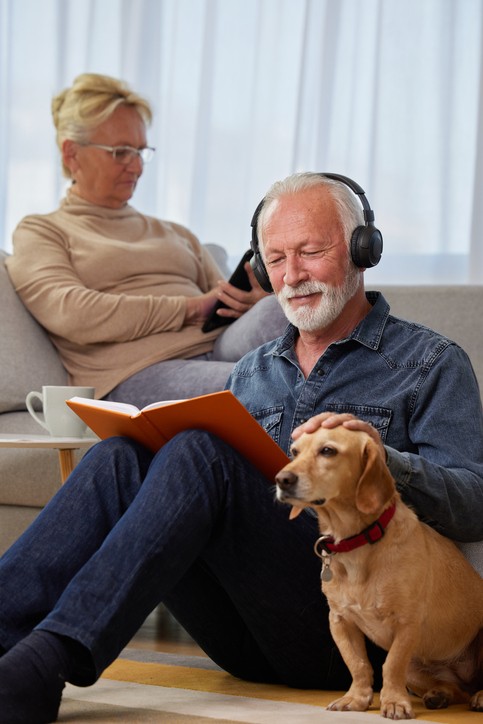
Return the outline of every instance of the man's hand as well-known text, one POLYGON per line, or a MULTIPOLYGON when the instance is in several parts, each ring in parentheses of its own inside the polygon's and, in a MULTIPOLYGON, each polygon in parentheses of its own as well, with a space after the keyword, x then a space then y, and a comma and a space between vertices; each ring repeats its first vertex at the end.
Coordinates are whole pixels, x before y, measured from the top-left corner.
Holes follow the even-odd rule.
POLYGON ((367 433, 372 438, 383 448, 383 445, 379 434, 373 426, 349 413, 344 413, 338 414, 330 412, 325 412, 314 416, 293 430, 292 437, 295 441, 304 433, 312 433, 320 427, 329 428, 334 428, 341 425, 349 429, 362 431, 367 433))

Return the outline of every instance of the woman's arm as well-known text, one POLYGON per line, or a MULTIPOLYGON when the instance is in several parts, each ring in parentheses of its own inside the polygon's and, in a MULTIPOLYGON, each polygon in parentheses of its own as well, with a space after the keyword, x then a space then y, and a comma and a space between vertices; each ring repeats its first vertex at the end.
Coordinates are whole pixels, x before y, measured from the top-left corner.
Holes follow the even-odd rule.
MULTIPOLYGON (((8 270, 16 290, 33 316, 52 334, 82 344, 127 341, 165 331, 178 331, 186 323, 187 297, 181 294, 171 295, 142 294, 102 291, 86 286, 74 268, 69 250, 61 232, 42 217, 28 217, 17 228, 14 235, 14 255, 8 259, 8 270)), ((198 296, 208 313, 217 298, 215 290, 198 296)), ((214 274, 217 267, 213 262, 213 269, 209 271, 214 274)))

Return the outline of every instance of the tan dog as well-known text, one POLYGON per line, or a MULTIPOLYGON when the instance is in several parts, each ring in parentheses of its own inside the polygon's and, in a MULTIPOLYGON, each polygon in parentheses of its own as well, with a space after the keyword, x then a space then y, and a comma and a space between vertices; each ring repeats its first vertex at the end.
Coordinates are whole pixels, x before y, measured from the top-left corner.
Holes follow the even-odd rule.
POLYGON ((298 508, 311 507, 317 512, 321 536, 315 549, 322 559, 322 588, 330 607, 329 621, 332 635, 352 675, 352 684, 347 694, 328 705, 331 710, 366 710, 373 700, 373 671, 366 652, 364 634, 389 653, 383 668, 383 684, 380 696, 381 715, 393 719, 411 719, 413 713, 407 688, 422 697, 427 708, 443 708, 452 703, 468 702, 474 711, 483 710, 483 581, 454 544, 417 519, 413 511, 402 502, 384 460, 382 448, 368 434, 339 427, 302 435, 292 447, 293 460, 276 475, 277 498, 298 508), (364 544, 368 536, 374 544, 364 544))

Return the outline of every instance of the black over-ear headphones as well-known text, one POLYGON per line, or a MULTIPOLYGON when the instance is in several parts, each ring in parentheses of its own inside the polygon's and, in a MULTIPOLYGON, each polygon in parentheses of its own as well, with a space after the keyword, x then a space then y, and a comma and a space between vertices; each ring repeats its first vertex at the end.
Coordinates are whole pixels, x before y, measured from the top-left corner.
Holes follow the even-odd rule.
MULTIPOLYGON (((382 256, 383 242, 382 234, 376 227, 374 223, 375 217, 363 190, 356 182, 345 176, 331 173, 319 173, 320 176, 338 181, 349 187, 359 198, 363 206, 364 226, 360 225, 353 231, 350 244, 352 262, 359 268, 370 268, 378 264, 382 256)), ((254 213, 251 223, 252 230, 251 247, 253 254, 250 263, 257 279, 263 289, 268 292, 273 291, 260 251, 257 229, 258 218, 263 207, 265 200, 264 198, 258 205, 254 213)))

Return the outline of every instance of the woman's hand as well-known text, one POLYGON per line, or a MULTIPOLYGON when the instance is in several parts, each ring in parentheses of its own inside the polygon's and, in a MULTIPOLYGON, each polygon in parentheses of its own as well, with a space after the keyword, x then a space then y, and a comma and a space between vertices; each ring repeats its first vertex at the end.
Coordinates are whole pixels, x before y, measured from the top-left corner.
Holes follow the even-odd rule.
POLYGON ((228 306, 218 309, 218 314, 223 317, 236 318, 240 317, 262 298, 269 295, 261 287, 256 278, 249 262, 246 262, 244 266, 246 271, 252 288, 248 291, 241 290, 224 280, 220 280, 217 289, 217 298, 228 306))
POLYGON ((186 298, 186 310, 184 322, 185 325, 194 325, 203 323, 207 318, 211 312, 218 298, 218 289, 217 287, 204 294, 199 296, 186 298))
POLYGON ((218 300, 223 302, 227 307, 221 307, 218 312, 222 317, 239 318, 262 298, 269 295, 260 286, 248 261, 245 267, 252 289, 248 291, 241 290, 225 280, 220 280, 217 286, 203 295, 186 298, 186 307, 185 324, 200 324, 206 320, 218 300))
POLYGON ((330 412, 325 412, 314 416, 293 430, 292 437, 295 441, 304 433, 312 433, 320 427, 329 428, 334 428, 340 425, 353 430, 359 430, 365 432, 383 448, 383 445, 379 433, 373 426, 349 413, 344 413, 338 414, 330 412))

